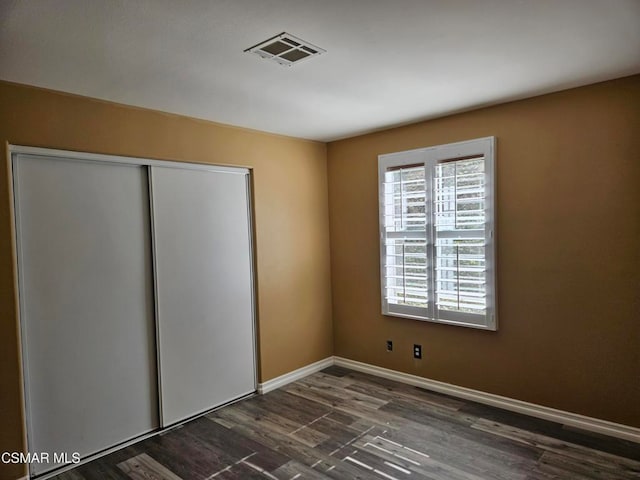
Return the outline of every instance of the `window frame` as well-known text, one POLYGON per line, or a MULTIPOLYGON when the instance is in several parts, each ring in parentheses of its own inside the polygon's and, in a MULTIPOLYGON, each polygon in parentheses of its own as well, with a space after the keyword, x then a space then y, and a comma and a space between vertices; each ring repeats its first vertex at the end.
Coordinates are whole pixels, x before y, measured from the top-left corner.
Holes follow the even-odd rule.
POLYGON ((380 155, 378 156, 379 222, 381 299, 382 315, 495 331, 497 330, 496 251, 496 218, 495 214, 496 198, 495 158, 496 138, 492 136, 458 142, 380 155), (436 230, 434 210, 433 185, 436 165, 475 156, 484 156, 484 227, 486 307, 484 315, 448 310, 439 310, 435 304, 436 230), (388 238, 419 239, 424 238, 426 243, 427 295, 427 306, 423 307, 390 303, 386 300, 386 272, 387 264, 386 242, 388 238), (424 234, 420 231, 391 232, 390 237, 385 227, 385 175, 389 170, 418 165, 425 165, 425 205, 426 222, 424 234))

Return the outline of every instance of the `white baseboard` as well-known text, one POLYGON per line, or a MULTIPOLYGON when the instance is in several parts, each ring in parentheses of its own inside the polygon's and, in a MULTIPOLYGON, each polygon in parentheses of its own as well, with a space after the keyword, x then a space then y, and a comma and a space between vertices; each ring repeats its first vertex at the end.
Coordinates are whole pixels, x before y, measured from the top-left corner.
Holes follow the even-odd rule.
POLYGON ((334 365, 343 367, 434 391, 519 413, 606 435, 634 442, 640 443, 640 428, 633 427, 551 408, 497 395, 475 390, 425 378, 339 357, 334 357, 334 365))
POLYGON ((330 366, 334 365, 334 357, 328 357, 324 359, 300 368, 288 373, 262 383, 258 383, 258 393, 264 394, 312 374, 330 366))
POLYGON ((319 361, 262 383, 258 385, 258 393, 264 394, 333 365, 342 367, 434 391, 455 397, 488 405, 577 428, 634 442, 640 444, 640 428, 625 425, 552 408, 459 386, 393 370, 340 357, 334 356, 319 361))

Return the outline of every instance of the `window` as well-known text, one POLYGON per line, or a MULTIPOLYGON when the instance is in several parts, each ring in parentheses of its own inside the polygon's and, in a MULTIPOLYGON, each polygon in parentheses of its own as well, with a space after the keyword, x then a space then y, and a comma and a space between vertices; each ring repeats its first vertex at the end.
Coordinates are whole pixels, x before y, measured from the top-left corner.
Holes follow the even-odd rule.
POLYGON ((494 215, 495 194, 494 167, 495 137, 474 140, 383 155, 379 155, 379 178, 382 306, 382 314, 492 330, 497 328, 496 317, 494 215))

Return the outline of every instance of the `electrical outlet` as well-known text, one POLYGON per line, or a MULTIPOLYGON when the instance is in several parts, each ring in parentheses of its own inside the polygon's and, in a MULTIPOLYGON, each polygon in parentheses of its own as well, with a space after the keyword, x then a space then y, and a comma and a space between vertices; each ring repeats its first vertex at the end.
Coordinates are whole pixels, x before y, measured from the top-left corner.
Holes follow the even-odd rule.
POLYGON ((389 352, 393 351, 393 344, 392 340, 387 340, 386 344, 386 348, 389 352))
POLYGON ((416 359, 421 359, 422 357, 422 346, 418 344, 414 344, 413 349, 413 357, 416 359))

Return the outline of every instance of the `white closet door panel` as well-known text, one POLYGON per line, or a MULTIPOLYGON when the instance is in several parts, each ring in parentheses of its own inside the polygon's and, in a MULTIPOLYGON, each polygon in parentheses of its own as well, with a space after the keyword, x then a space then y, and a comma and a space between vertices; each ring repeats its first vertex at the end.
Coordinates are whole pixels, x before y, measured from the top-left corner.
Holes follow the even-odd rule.
MULTIPOLYGON (((83 457, 159 427, 155 345, 152 266, 147 169, 139 167, 19 155, 14 164, 16 211, 19 242, 19 273, 27 403, 29 452, 79 452, 83 457)), ((33 463, 31 473, 40 474, 59 465, 33 463)))
POLYGON ((158 312, 162 423, 166 426, 254 391, 255 387, 255 373, 250 235, 246 175, 231 173, 152 167, 152 193, 158 312))

